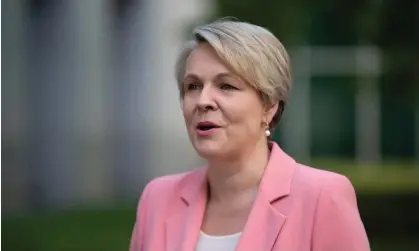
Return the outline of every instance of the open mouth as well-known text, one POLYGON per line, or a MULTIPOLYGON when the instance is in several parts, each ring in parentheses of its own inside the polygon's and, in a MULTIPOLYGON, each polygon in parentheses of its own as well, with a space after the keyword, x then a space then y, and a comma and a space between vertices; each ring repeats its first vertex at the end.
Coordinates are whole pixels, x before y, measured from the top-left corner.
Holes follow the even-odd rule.
POLYGON ((212 129, 218 128, 219 126, 213 123, 209 122, 202 122, 197 125, 197 129, 203 131, 208 131, 212 129))
POLYGON ((199 126, 197 127, 199 130, 206 131, 216 128, 215 126, 199 126))

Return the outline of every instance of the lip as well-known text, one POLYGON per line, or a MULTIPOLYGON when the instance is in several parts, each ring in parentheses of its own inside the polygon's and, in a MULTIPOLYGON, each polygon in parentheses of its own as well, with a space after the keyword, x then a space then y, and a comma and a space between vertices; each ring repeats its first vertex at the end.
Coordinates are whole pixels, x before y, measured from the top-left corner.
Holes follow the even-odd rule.
POLYGON ((217 124, 209 121, 205 121, 203 122, 198 123, 196 127, 196 131, 199 136, 208 136, 214 133, 218 129, 221 127, 217 124), (211 129, 203 130, 202 131, 201 127, 212 127, 211 129))

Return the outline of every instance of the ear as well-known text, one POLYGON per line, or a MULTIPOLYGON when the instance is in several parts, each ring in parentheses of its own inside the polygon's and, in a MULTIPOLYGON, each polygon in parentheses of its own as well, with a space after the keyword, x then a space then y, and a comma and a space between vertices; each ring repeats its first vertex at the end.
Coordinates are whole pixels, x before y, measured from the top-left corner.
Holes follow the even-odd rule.
POLYGON ((276 104, 271 105, 267 105, 266 107, 265 120, 268 125, 270 124, 273 118, 278 110, 279 104, 279 102, 274 103, 276 104))
POLYGON ((184 101, 183 97, 180 97, 179 100, 179 104, 180 108, 182 111, 183 113, 184 105, 184 101))

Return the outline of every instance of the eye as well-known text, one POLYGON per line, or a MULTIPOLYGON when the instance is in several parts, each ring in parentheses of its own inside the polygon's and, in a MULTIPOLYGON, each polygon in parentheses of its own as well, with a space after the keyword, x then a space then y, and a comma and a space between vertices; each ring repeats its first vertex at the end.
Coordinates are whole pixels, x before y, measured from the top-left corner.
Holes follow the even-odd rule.
POLYGON ((226 83, 222 83, 221 85, 220 83, 220 88, 223 90, 237 90, 237 88, 231 85, 226 83))
POLYGON ((190 83, 186 85, 186 90, 189 91, 199 90, 201 87, 201 85, 197 83, 192 83, 194 82, 190 83))

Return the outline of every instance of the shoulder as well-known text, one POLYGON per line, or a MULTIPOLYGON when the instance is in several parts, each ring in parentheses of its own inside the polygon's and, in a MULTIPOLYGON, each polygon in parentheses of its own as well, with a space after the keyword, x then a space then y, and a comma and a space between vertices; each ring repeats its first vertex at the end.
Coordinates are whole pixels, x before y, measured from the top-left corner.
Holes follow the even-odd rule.
POLYGON ((345 176, 341 174, 335 172, 324 170, 319 169, 307 166, 301 164, 297 164, 298 166, 294 178, 294 187, 297 189, 301 188, 306 191, 310 191, 309 195, 315 192, 318 196, 335 197, 339 198, 343 195, 350 196, 352 200, 355 195, 355 191, 353 186, 350 180, 345 176))
POLYGON ((296 177, 296 184, 305 187, 304 191, 300 190, 301 196, 305 196, 306 200, 308 195, 313 203, 311 209, 314 216, 313 221, 313 250, 356 250, 363 251, 370 250, 367 236, 359 213, 356 196, 354 188, 349 179, 345 176, 334 172, 312 168, 303 165, 299 165, 296 177))
POLYGON ((297 164, 298 166, 297 178, 298 178, 302 181, 308 182, 310 184, 319 186, 340 185, 344 184, 348 185, 348 183, 350 183, 349 179, 345 176, 336 172, 325 170, 319 169, 301 164, 297 164))
POLYGON ((196 182, 198 176, 202 175, 204 169, 201 167, 186 172, 168 175, 157 177, 148 182, 144 189, 141 197, 145 196, 153 198, 153 200, 157 199, 168 200, 166 199, 180 193, 184 186, 192 183, 196 182))

